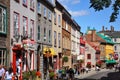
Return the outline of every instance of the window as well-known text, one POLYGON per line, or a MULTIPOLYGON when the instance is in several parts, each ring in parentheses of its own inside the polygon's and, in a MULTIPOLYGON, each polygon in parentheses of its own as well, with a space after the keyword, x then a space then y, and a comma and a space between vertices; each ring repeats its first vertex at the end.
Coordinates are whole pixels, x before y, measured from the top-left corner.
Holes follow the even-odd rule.
POLYGON ((56 36, 56 31, 54 31, 54 47, 58 46, 57 45, 56 41, 57 43, 57 38, 56 40, 57 36, 56 38, 57 34, 56 36))
POLYGON ((61 19, 59 14, 58 16, 58 23, 60 26, 61 23, 61 19))
POLYGON ((46 17, 46 7, 44 7, 44 17, 46 17))
POLYGON ((27 36, 27 25, 28 27, 27 22, 27 17, 23 17, 23 35, 26 36, 27 36))
POLYGON ((60 43, 61 45, 60 38, 61 40, 61 35, 62 34, 58 33, 58 45, 59 49, 61 46, 60 43))
POLYGON ((30 9, 34 10, 34 0, 30 0, 30 9))
POLYGON ((35 21, 31 20, 31 24, 30 31, 30 38, 33 39, 34 39, 34 22, 35 21))
POLYGON ((48 14, 48 19, 51 20, 52 16, 51 15, 51 11, 49 11, 48 14))
POLYGON ((14 0, 17 2, 19 2, 19 0, 14 0))
POLYGON ((40 40, 40 25, 38 25, 38 40, 40 40))
POLYGON ((13 35, 15 35, 13 36, 18 35, 19 31, 19 14, 15 12, 14 13, 14 19, 13 17, 14 24, 13 29, 14 27, 14 32, 13 35))
POLYGON ((44 41, 46 41, 46 28, 44 28, 44 41))
POLYGON ((56 25, 56 11, 54 14, 54 22, 56 25))
POLYGON ((87 54, 87 59, 91 59, 91 54, 87 54))
POLYGON ((40 15, 41 13, 41 5, 39 1, 38 3, 38 8, 37 6, 38 12, 40 15))
POLYGON ((6 33, 6 9, 4 9, 4 8, 0 6, 0 32, 2 33, 6 33))
POLYGON ((27 0, 23 0, 23 5, 27 7, 27 0))
POLYGON ((118 39, 114 38, 114 42, 117 42, 117 40, 118 39))
POLYGON ((66 21, 66 30, 68 30, 68 23, 66 21))
POLYGON ((51 41, 51 30, 49 30, 49 44, 51 41))
POLYGON ((117 50, 117 46, 114 46, 115 52, 117 50))
POLYGON ((2 65, 6 65, 6 59, 7 61, 6 56, 6 50, 4 50, 0 49, 0 64, 2 65))

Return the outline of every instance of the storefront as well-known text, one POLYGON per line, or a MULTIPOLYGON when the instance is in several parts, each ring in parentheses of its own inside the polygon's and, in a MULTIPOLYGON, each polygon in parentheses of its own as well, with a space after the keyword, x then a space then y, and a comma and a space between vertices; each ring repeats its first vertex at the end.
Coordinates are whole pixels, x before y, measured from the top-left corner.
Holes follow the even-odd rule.
POLYGON ((17 73, 17 69, 19 65, 20 67, 20 75, 19 79, 22 80, 22 72, 27 71, 35 70, 34 69, 34 62, 35 48, 35 41, 34 40, 26 39, 27 40, 23 40, 22 43, 23 44, 15 44, 12 49, 12 54, 13 52, 12 56, 13 54, 12 58, 12 62, 13 72, 15 74, 17 73))

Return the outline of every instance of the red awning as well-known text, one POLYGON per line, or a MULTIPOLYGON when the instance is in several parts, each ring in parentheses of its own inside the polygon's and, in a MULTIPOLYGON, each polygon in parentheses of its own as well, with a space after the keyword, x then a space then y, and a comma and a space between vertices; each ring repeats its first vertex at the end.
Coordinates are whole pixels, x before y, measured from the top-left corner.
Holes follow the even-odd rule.
POLYGON ((23 40, 22 43, 25 44, 35 44, 35 41, 30 39, 25 39, 27 40, 23 40))

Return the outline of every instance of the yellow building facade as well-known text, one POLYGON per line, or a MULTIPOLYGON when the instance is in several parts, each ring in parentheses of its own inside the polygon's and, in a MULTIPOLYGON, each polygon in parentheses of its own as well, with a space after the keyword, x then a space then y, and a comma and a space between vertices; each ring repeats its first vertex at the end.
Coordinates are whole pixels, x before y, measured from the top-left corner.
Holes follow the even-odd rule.
POLYGON ((111 60, 113 58, 114 52, 114 46, 109 44, 107 44, 105 48, 106 52, 105 50, 106 55, 106 59, 109 60, 111 60))

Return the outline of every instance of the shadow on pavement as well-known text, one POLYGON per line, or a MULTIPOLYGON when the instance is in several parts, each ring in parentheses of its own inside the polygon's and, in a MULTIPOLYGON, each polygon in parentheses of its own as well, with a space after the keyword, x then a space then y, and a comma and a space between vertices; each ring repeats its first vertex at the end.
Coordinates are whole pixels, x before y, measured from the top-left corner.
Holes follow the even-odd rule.
POLYGON ((120 72, 110 72, 112 73, 108 73, 107 77, 102 77, 101 80, 120 80, 120 72))
POLYGON ((91 79, 87 78, 81 79, 75 79, 78 80, 120 80, 120 72, 110 72, 112 73, 108 73, 107 77, 103 77, 100 79, 91 79))

